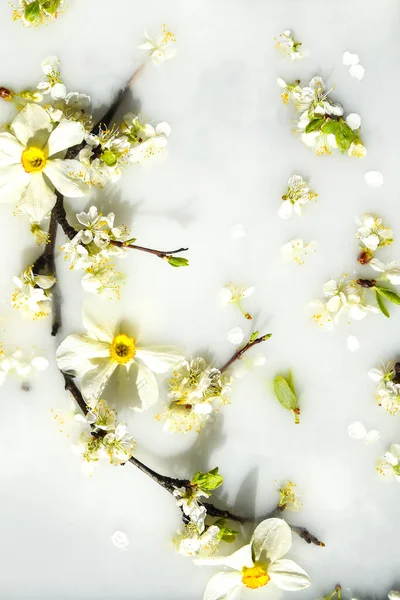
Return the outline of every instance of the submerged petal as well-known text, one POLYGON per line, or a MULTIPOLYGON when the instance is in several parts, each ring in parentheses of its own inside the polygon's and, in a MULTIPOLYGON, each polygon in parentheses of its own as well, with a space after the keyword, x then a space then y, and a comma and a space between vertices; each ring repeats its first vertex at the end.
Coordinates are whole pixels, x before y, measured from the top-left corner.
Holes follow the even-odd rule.
POLYGON ((44 172, 53 184, 56 189, 62 194, 67 197, 82 197, 87 193, 89 189, 87 185, 80 180, 72 177, 71 172, 74 170, 80 169, 80 165, 78 161, 72 160, 52 159, 54 160, 48 160, 44 169, 44 172))
POLYGON ((290 527, 284 520, 275 518, 265 520, 258 525, 254 532, 251 542, 255 559, 258 560, 263 553, 266 556, 267 560, 272 563, 286 554, 292 546, 292 536, 290 527))
POLYGON ((295 591, 307 588, 311 583, 311 579, 307 573, 293 561, 286 559, 282 559, 273 562, 268 569, 268 573, 271 579, 271 582, 281 589, 289 591, 295 591))
POLYGON ((109 358, 99 359, 96 367, 83 375, 81 383, 81 390, 85 400, 89 406, 94 407, 97 403, 107 383, 118 365, 117 362, 108 357, 109 358))
POLYGON ((241 578, 240 573, 232 572, 220 572, 213 576, 208 582, 203 596, 203 600, 233 600, 239 597, 241 578))

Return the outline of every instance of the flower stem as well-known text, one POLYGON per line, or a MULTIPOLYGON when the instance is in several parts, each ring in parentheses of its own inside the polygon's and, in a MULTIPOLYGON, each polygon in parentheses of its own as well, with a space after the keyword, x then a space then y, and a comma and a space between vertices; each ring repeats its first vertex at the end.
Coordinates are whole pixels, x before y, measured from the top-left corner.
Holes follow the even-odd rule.
POLYGON ((271 334, 266 334, 248 342, 245 346, 236 352, 227 363, 223 364, 225 365, 219 369, 221 373, 225 372, 234 362, 242 358, 242 357, 248 350, 254 346, 267 340, 273 335, 271 334))
POLYGON ((165 259, 169 256, 183 252, 188 251, 188 248, 180 248, 176 250, 170 251, 162 251, 145 247, 140 246, 135 244, 127 244, 121 241, 113 240, 109 242, 112 245, 125 248, 134 249, 144 252, 152 254, 160 258, 165 259))

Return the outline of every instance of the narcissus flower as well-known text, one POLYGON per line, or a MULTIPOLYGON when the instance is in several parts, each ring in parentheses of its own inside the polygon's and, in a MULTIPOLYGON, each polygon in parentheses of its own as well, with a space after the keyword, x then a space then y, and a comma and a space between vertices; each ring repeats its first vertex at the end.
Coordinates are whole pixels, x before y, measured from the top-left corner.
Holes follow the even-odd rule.
POLYGON ((157 66, 172 58, 176 55, 177 50, 174 45, 177 42, 174 34, 168 30, 164 23, 157 36, 154 40, 150 38, 146 31, 145 35, 146 41, 137 47, 143 50, 147 50, 153 63, 157 66))
POLYGON ((292 534, 289 526, 284 520, 272 518, 261 522, 255 530, 250 543, 229 556, 225 557, 215 557, 200 559, 194 559, 195 564, 224 565, 232 570, 218 573, 211 578, 207 585, 203 598, 205 600, 229 600, 235 594, 235 598, 239 598, 240 592, 247 588, 256 589, 272 585, 288 591, 297 591, 309 587, 311 580, 307 573, 293 561, 281 558, 290 550, 292 543, 292 534))
POLYGON ((87 330, 87 334, 82 336, 76 335, 70 335, 61 343, 57 350, 56 357, 58 367, 65 372, 81 378, 81 391, 87 403, 92 407, 96 406, 101 394, 114 371, 119 367, 124 368, 128 371, 134 367, 136 374, 136 386, 142 409, 147 409, 158 400, 158 386, 154 373, 165 373, 176 364, 182 361, 183 357, 179 350, 170 346, 140 346, 136 337, 131 336, 131 332, 114 325, 109 326, 100 322, 99 316, 93 317, 84 309, 83 314, 83 323, 87 330))
POLYGON ((35 104, 27 104, 15 118, 10 127, 10 132, 0 132, 0 189, 1 201, 20 201, 19 208, 31 218, 35 223, 39 223, 52 209, 56 200, 55 189, 68 197, 83 197, 88 189, 82 182, 74 178, 70 173, 80 164, 75 160, 60 159, 68 148, 80 143, 83 139, 84 131, 82 124, 74 121, 63 120, 58 124, 54 124, 46 110, 35 104))

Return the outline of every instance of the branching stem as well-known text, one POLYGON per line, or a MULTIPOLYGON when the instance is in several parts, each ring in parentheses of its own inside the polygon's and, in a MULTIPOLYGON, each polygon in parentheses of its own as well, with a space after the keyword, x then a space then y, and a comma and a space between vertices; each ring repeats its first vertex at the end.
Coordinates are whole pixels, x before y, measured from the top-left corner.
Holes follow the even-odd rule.
POLYGON ((224 366, 219 369, 222 373, 226 371, 234 362, 241 359, 242 357, 250 348, 267 340, 273 335, 271 334, 266 334, 248 342, 248 343, 234 354, 228 362, 224 364, 224 366))

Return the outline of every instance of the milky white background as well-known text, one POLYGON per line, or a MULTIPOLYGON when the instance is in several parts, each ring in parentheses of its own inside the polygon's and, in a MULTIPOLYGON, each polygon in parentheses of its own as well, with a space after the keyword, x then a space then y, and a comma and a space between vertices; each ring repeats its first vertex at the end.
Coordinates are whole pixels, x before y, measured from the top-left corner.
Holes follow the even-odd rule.
MULTIPOLYGON (((167 121, 173 126, 166 162, 128 169, 119 185, 103 191, 96 201, 99 208, 113 210, 143 245, 167 249, 190 245, 190 269, 173 269, 154 257, 132 252, 119 266, 130 276, 119 301, 111 306, 115 314, 138 324, 145 343, 179 344, 188 355, 213 354, 217 365, 226 361, 234 349, 225 337, 233 326, 250 326, 233 307, 220 308, 218 290, 230 280, 256 286, 255 294, 247 303, 257 329, 274 335, 264 346, 266 365, 235 384, 231 403, 199 438, 168 436, 154 417, 166 400, 149 413, 130 415, 130 427, 138 442, 137 456, 165 475, 190 477, 195 471, 219 466, 225 480, 216 500, 242 514, 260 514, 275 507, 277 485, 289 478, 297 483, 305 508, 287 519, 306 526, 327 543, 325 549, 308 546, 296 536, 291 555, 312 575, 313 586, 295 597, 313 599, 329 592, 338 581, 356 597, 382 598, 399 583, 399 484, 380 479, 373 466, 392 441, 399 441, 397 420, 374 405, 374 384, 367 379, 368 368, 397 355, 400 309, 391 305, 392 319, 371 315, 366 321, 348 325, 345 318, 334 333, 325 333, 313 325, 309 304, 328 278, 361 272, 356 262, 355 218, 366 211, 377 211, 400 236, 397 116, 400 13, 398 0, 180 0, 114 0, 70 0, 69 11, 50 27, 28 30, 13 21, 7 1, 0 3, 1 84, 22 89, 40 80, 40 61, 49 54, 58 55, 68 90, 90 93, 98 116, 144 57, 137 47, 145 29, 154 34, 165 21, 178 37, 178 56, 160 68, 149 66, 123 109, 139 111, 152 122, 167 121), (368 156, 361 160, 338 156, 316 158, 291 132, 291 111, 280 102, 276 76, 305 81, 317 74, 324 77, 348 112, 359 112, 368 156), (320 198, 302 217, 281 221, 276 214, 289 177, 294 171, 310 179, 320 198), (301 397, 301 424, 297 427, 271 394, 271 378, 291 367, 301 397), (280 246, 294 237, 318 241, 318 252, 302 267, 281 263, 280 246), (311 55, 294 66, 274 49, 273 36, 292 27, 311 55), (347 425, 355 419, 381 431, 381 441, 370 447, 347 437, 347 425), (351 77, 341 61, 344 50, 357 52, 367 72, 362 83, 351 77), (364 181, 364 173, 371 169, 383 171, 384 187, 371 189, 364 181), (229 229, 237 222, 246 226, 247 236, 233 241, 229 229), (349 333, 357 336, 361 350, 350 354, 345 342, 349 333)), ((172 497, 129 465, 117 469, 104 464, 89 480, 82 475, 68 438, 52 416, 68 409, 68 398, 54 362, 55 347, 68 333, 81 331, 81 306, 85 297, 78 272, 70 272, 59 257, 64 323, 57 341, 49 336, 49 322, 25 322, 10 305, 13 277, 38 255, 25 221, 12 215, 12 207, 0 204, 1 337, 7 350, 32 348, 49 359, 52 366, 25 393, 12 378, 1 389, 0 458, 0 598, 199 600, 211 571, 175 554, 170 541, 180 522, 172 497), (118 529, 126 532, 131 542, 126 553, 114 547, 109 538, 118 529)), ((380 258, 400 258, 398 240, 380 258)), ((252 595, 280 598, 278 590, 268 587, 252 595)), ((77 199, 68 203, 71 211, 90 206, 77 199)), ((2 104, 0 118, 5 123, 9 107, 2 104)))

